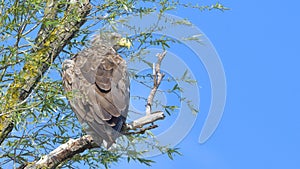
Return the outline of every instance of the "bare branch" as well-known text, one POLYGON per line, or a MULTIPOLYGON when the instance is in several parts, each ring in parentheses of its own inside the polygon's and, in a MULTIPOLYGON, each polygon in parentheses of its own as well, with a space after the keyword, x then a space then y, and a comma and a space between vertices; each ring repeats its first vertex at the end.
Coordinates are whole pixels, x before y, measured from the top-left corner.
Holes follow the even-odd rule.
POLYGON ((158 120, 164 119, 165 117, 164 113, 162 111, 159 111, 155 112, 151 114, 145 116, 132 122, 128 124, 126 124, 125 130, 135 130, 139 128, 141 128, 146 125, 154 122, 158 120))
POLYGON ((148 97, 146 107, 146 115, 150 115, 152 109, 151 109, 154 97, 159 86, 164 76, 165 75, 160 72, 160 66, 162 61, 166 54, 166 51, 163 52, 158 54, 157 55, 158 59, 155 66, 153 66, 155 70, 153 70, 153 76, 154 82, 153 87, 148 97))
POLYGON ((144 134, 147 130, 150 130, 158 127, 158 125, 150 125, 150 126, 143 128, 142 128, 137 131, 129 132, 123 133, 126 135, 140 134, 144 134))

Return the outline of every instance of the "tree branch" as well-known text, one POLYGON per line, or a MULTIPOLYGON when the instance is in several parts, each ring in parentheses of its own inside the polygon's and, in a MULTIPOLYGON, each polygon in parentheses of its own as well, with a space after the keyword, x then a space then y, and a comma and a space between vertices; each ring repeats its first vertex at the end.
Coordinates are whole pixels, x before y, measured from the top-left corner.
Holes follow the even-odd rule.
POLYGON ((143 134, 148 130, 150 130, 158 127, 158 125, 155 125, 153 124, 149 126, 144 128, 141 128, 137 131, 131 131, 123 133, 123 134, 128 135, 139 134, 143 134))
MULTIPOLYGON (((86 21, 86 17, 89 13, 91 9, 91 6, 88 0, 78 2, 80 1, 71 0, 72 2, 68 7, 63 18, 62 19, 60 25, 52 29, 46 29, 42 28, 42 34, 46 36, 41 42, 37 44, 37 48, 32 50, 31 57, 25 64, 17 77, 14 80, 7 91, 6 96, 6 102, 4 108, 4 112, 16 108, 19 102, 24 101, 29 95, 35 87, 43 75, 49 68, 52 63, 69 41, 86 21), (76 14, 76 17, 73 16, 76 14)), ((0 116, 0 145, 12 130, 14 125, 10 115, 0 116)), ((47 16, 44 17, 50 17, 47 12, 52 10, 45 11, 47 16)))
POLYGON ((127 123, 123 130, 127 131, 130 130, 135 130, 139 128, 141 128, 146 125, 154 122, 158 120, 161 120, 165 118, 165 116, 163 112, 162 111, 159 111, 155 112, 151 114, 145 116, 128 124, 127 123))
POLYGON ((158 59, 155 66, 155 64, 153 64, 153 86, 152 90, 151 90, 147 100, 146 109, 146 115, 150 115, 152 111, 151 112, 152 108, 153 100, 157 90, 164 76, 165 75, 161 73, 160 68, 161 63, 166 54, 166 51, 163 52, 158 54, 157 55, 158 59))
POLYGON ((93 142, 93 138, 89 135, 86 135, 82 137, 74 140, 75 139, 71 139, 66 143, 61 145, 53 151, 47 155, 43 156, 39 161, 27 164, 27 166, 23 166, 22 168, 27 169, 48 168, 52 168, 51 169, 56 167, 64 161, 72 157, 77 154, 84 152, 86 149, 90 149, 98 146, 93 142))
MULTIPOLYGON (((68 142, 61 145, 57 148, 45 156, 41 157, 41 159, 35 162, 28 163, 28 164, 21 167, 23 169, 31 169, 47 167, 48 168, 54 168, 60 164, 64 161, 71 158, 75 155, 83 152, 88 149, 99 147, 98 145, 94 143, 92 136, 86 135, 82 137, 77 139, 70 139, 68 142)), ((164 76, 160 71, 160 66, 162 61, 166 54, 165 50, 164 52, 157 54, 158 59, 156 63, 155 70, 155 75, 153 87, 149 95, 147 102, 146 111, 146 115, 128 124, 124 125, 122 129, 122 133, 126 135, 131 134, 143 134, 147 130, 153 129, 159 126, 153 124, 156 121, 164 119, 165 117, 164 113, 161 111, 147 113, 147 111, 151 111, 151 107, 153 99, 160 84, 164 76), (147 125, 152 123, 152 125, 143 128, 143 126, 147 125)))

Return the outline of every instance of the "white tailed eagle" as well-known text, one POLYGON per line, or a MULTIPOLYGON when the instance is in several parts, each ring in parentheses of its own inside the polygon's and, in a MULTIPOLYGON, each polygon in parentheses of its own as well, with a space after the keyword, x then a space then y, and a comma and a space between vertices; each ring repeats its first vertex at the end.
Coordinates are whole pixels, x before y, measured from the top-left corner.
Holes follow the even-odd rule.
POLYGON ((115 142, 116 138, 120 136, 120 132, 126 120, 129 104, 129 80, 126 63, 121 56, 116 53, 118 49, 125 46, 130 47, 130 42, 126 39, 115 33, 103 33, 93 37, 93 38, 88 48, 86 48, 77 54, 72 59, 64 61, 62 67, 63 71, 62 75, 64 88, 68 93, 68 99, 72 109, 75 113, 79 121, 86 129, 87 133, 91 135, 96 144, 101 145, 105 140, 107 149, 115 142))

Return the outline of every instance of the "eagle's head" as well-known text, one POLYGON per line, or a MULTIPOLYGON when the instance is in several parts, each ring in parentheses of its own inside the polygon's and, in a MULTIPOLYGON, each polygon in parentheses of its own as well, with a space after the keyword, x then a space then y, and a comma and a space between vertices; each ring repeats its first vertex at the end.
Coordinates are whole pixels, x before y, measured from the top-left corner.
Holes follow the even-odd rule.
POLYGON ((119 49, 123 47, 127 47, 129 49, 131 47, 131 43, 129 39, 127 38, 122 37, 120 34, 112 32, 101 32, 100 34, 96 34, 91 41, 91 45, 94 46, 104 45, 108 47, 110 47, 117 51, 119 49))

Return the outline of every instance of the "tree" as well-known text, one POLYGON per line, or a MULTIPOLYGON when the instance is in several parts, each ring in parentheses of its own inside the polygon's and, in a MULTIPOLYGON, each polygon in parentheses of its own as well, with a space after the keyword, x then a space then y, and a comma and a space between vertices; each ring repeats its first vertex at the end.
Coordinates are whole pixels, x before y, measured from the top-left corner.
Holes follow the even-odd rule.
MULTIPOLYGON (((155 1, 107 0, 103 2, 84 0, 65 0, 59 1, 49 0, 7 1, 0 1, 0 60, 1 64, 0 69, 1 92, 0 107, 0 142, 1 146, 0 161, 1 166, 11 166, 23 168, 62 167, 70 167, 76 162, 83 162, 97 169, 101 164, 107 168, 110 163, 118 161, 125 154, 131 159, 150 165, 152 161, 139 157, 143 152, 124 149, 117 151, 109 151, 103 148, 96 148, 92 143, 92 138, 87 135, 82 136, 83 132, 65 98, 66 93, 62 89, 61 79, 59 75, 61 71, 61 64, 64 59, 71 57, 86 45, 88 38, 96 32, 102 31, 103 25, 110 25, 113 29, 115 24, 122 16, 135 15, 144 15, 156 11, 162 14, 179 6, 184 7, 190 7, 202 10, 218 9, 223 10, 228 9, 218 3, 210 6, 202 6, 182 3, 178 1, 159 0, 155 1), (71 151, 61 151, 57 147, 64 147, 66 142, 74 144, 71 151), (41 162, 53 158, 53 153, 59 153, 61 160, 51 160, 52 164, 41 162)), ((176 41, 165 37, 155 38, 150 32, 143 32, 129 38, 139 43, 136 48, 127 51, 123 51, 123 55, 133 60, 139 57, 144 49, 152 45, 160 46, 164 49, 176 41)), ((163 119, 163 112, 158 112, 151 118, 138 119, 141 125, 128 124, 127 127, 129 140, 145 140, 145 137, 151 135, 146 130, 157 127, 156 125, 149 125, 136 131, 131 131, 159 119, 163 119)), ((160 63, 166 53, 161 53, 158 58, 155 76, 149 78, 155 81, 147 102, 149 114, 154 95, 163 77, 159 69, 160 63)), ((180 153, 175 149, 154 145, 172 158, 172 153, 180 153)), ((140 77, 132 71, 133 79, 140 77)), ((175 107, 166 107, 166 111, 171 110, 175 107)), ((148 76, 143 74, 143 78, 148 76)))

